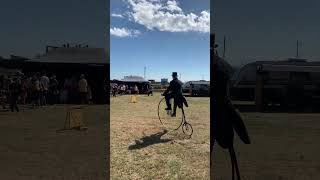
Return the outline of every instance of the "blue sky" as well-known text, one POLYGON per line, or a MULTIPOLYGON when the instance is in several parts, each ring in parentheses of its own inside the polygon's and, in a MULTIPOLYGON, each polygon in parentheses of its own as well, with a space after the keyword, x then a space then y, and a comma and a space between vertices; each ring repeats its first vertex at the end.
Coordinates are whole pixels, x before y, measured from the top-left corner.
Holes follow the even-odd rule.
POLYGON ((206 79, 210 79, 209 32, 210 1, 170 0, 111 0, 110 16, 110 43, 111 79, 121 79, 126 75, 137 75, 144 76, 144 67, 147 67, 146 78, 159 80, 162 78, 170 78, 173 71, 177 71, 181 76, 182 81, 206 79))
POLYGON ((92 47, 108 47, 109 43, 106 39, 109 27, 109 21, 108 14, 109 10, 107 1, 103 0, 96 1, 82 0, 57 0, 53 1, 33 0, 24 1, 12 0, 1 0, 0 11, 0 20, 1 24, 0 33, 0 56, 7 57, 11 54, 30 57, 34 57, 37 53, 44 54, 46 45, 61 45, 65 43, 80 43, 87 44, 92 47))
POLYGON ((219 51, 222 55, 223 39, 224 34, 227 40, 226 59, 233 65, 239 65, 258 60, 273 60, 294 57, 296 54, 296 40, 300 40, 302 43, 300 46, 300 54, 302 58, 306 58, 313 61, 320 61, 320 25, 319 21, 320 15, 320 0, 314 0, 303 1, 299 0, 272 0, 264 1, 248 0, 244 1, 234 0, 221 0, 219 1, 214 1, 213 27, 216 34, 217 43, 220 44, 219 51))

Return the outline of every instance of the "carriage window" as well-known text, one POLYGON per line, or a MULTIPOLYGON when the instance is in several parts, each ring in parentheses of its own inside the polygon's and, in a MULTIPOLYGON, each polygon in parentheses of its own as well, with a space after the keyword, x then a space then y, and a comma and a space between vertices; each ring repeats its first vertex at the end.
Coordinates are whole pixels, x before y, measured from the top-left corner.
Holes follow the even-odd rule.
POLYGON ((272 80, 288 80, 290 77, 290 73, 288 72, 269 72, 269 79, 272 80))

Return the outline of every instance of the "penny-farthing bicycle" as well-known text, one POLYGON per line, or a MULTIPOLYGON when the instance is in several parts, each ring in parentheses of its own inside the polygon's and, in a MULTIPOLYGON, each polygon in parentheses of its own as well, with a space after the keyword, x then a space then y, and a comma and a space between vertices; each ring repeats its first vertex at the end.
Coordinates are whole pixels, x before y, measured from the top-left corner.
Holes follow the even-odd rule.
MULTIPOLYGON (((181 127, 184 134, 189 135, 187 136, 191 137, 193 133, 193 129, 190 123, 187 122, 183 106, 181 108, 177 107, 176 116, 172 118, 172 114, 173 110, 165 110, 166 106, 167 108, 165 98, 164 96, 160 101, 158 105, 158 114, 159 120, 162 125, 169 130, 177 130, 181 127)), ((171 98, 170 101, 170 103, 173 107, 174 105, 174 98, 171 98)))

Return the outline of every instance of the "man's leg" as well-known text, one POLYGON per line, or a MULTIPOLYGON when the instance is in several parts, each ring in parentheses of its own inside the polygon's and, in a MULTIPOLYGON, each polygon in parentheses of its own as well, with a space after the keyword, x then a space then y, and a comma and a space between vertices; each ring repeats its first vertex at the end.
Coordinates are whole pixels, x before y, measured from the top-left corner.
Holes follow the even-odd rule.
POLYGON ((46 106, 47 105, 48 97, 48 91, 46 89, 44 92, 44 105, 46 106))
POLYGON ((165 95, 165 97, 167 108, 164 110, 171 110, 172 108, 171 107, 170 100, 172 97, 172 95, 168 94, 170 95, 166 94, 168 95, 165 95))
POLYGON ((13 96, 10 96, 9 100, 10 108, 11 112, 14 112, 14 100, 13 96))
POLYGON ((85 100, 85 104, 89 104, 89 100, 88 93, 86 93, 84 94, 85 98, 84 96, 85 100))
POLYGON ((15 108, 17 112, 19 112, 18 103, 18 96, 15 96, 14 99, 14 108, 15 108))
POLYGON ((171 116, 174 117, 176 117, 176 114, 177 104, 175 99, 174 103, 174 107, 173 112, 171 116))
POLYGON ((80 100, 81 98, 80 103, 83 104, 85 103, 84 97, 84 93, 82 91, 80 94, 80 100))

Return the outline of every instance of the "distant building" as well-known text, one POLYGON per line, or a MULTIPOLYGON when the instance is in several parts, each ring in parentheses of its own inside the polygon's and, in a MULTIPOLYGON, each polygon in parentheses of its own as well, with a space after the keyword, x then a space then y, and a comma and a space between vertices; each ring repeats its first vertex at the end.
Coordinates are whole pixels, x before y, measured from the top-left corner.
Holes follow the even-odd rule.
POLYGON ((86 45, 81 45, 71 46, 67 44, 60 47, 54 46, 46 46, 45 54, 36 56, 35 58, 30 59, 18 56, 11 55, 11 59, 0 58, 0 71, 4 74, 9 74, 9 75, 21 70, 27 76, 32 74, 36 72, 46 71, 50 76, 51 73, 55 74, 59 82, 63 82, 66 77, 70 75, 77 77, 84 73, 86 77, 91 86, 92 92, 92 99, 94 103, 108 103, 109 98, 107 98, 107 94, 104 89, 105 79, 109 79, 110 74, 106 71, 110 68, 109 51, 104 48, 90 48, 86 45))
POLYGON ((135 76, 131 75, 129 76, 124 76, 124 78, 120 81, 127 82, 150 82, 144 79, 144 78, 140 76, 135 76))
POLYGON ((28 59, 24 57, 21 57, 12 55, 11 54, 10 59, 4 58, 0 56, 0 76, 4 75, 5 76, 15 76, 19 71, 21 74, 22 70, 22 67, 23 65, 28 59))
POLYGON ((15 74, 22 71, 19 69, 14 69, 10 68, 0 67, 0 76, 13 76, 17 75, 15 74))
POLYGON ((47 46, 46 49, 46 53, 30 60, 30 61, 34 62, 51 63, 63 63, 84 64, 107 64, 108 59, 107 58, 108 53, 106 49, 102 48, 92 48, 70 47, 63 47, 47 46))
POLYGON ((147 92, 147 87, 148 87, 150 83, 149 81, 144 79, 143 77, 139 76, 129 75, 131 76, 124 76, 124 78, 120 80, 111 80, 110 83, 112 83, 128 85, 129 89, 130 88, 134 86, 137 85, 140 94, 143 94, 147 92))
POLYGON ((55 74, 59 82, 63 82, 66 77, 71 75, 77 77, 81 74, 85 74, 86 78, 91 86, 92 90, 92 99, 94 103, 104 103, 108 100, 107 95, 103 87, 104 85, 105 79, 110 79, 110 74, 106 71, 110 67, 109 54, 108 49, 100 48, 90 48, 86 46, 84 47, 79 46, 75 47, 71 47, 67 45, 60 47, 46 46, 46 54, 38 56, 23 63, 23 71, 26 75, 34 72, 38 72, 45 71, 50 74, 51 73, 55 74))
POLYGON ((153 79, 149 79, 148 81, 152 84, 155 84, 157 82, 153 79))
POLYGON ((167 85, 168 83, 168 79, 166 78, 162 78, 161 81, 161 85, 167 85))
POLYGON ((22 57, 12 55, 11 54, 10 59, 5 58, 1 57, 0 58, 0 67, 12 69, 21 69, 23 65, 27 60, 28 62, 28 58, 22 57))

